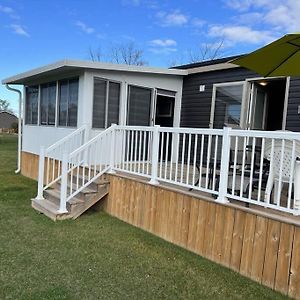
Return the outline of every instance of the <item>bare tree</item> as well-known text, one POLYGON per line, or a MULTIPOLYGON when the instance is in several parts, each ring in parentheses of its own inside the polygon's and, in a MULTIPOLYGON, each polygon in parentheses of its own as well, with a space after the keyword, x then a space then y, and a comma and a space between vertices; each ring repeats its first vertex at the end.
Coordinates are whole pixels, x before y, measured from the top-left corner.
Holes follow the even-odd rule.
POLYGON ((93 61, 109 61, 113 63, 121 64, 134 65, 140 66, 147 65, 147 62, 144 60, 143 55, 144 54, 142 49, 138 49, 133 42, 130 42, 126 44, 118 44, 112 45, 110 49, 106 55, 102 52, 100 47, 94 51, 90 46, 89 51, 89 58, 93 61))
POLYGON ((111 49, 111 58, 112 62, 119 64, 135 65, 140 66, 146 65, 147 63, 143 58, 143 50, 139 49, 135 46, 134 42, 130 42, 126 44, 121 44, 112 46, 111 49))
POLYGON ((88 50, 89 57, 91 60, 95 62, 96 61, 103 61, 104 59, 104 55, 102 54, 101 47, 99 47, 95 50, 93 50, 90 46, 88 50))
POLYGON ((12 109, 10 108, 10 104, 8 100, 0 99, 0 111, 7 111, 12 112, 12 109))
POLYGON ((207 43, 202 45, 199 50, 195 52, 195 51, 190 50, 189 53, 189 63, 194 63, 207 60, 213 60, 219 58, 222 54, 222 49, 224 42, 224 40, 222 40, 218 43, 214 44, 207 43))

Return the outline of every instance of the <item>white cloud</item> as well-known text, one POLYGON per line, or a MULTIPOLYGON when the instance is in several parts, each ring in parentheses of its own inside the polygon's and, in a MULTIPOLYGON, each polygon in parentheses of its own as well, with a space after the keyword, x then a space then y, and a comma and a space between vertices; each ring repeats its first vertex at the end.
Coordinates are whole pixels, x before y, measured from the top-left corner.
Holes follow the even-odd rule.
POLYGON ((126 6, 128 5, 135 6, 139 6, 141 4, 141 0, 122 0, 122 4, 126 6))
POLYGON ((203 27, 205 25, 206 21, 202 19, 196 18, 195 17, 192 21, 192 25, 195 27, 203 27))
POLYGON ((236 10, 240 13, 241 12, 247 12, 246 14, 237 16, 241 23, 245 23, 244 17, 249 18, 249 19, 253 18, 253 25, 258 24, 266 26, 272 26, 272 29, 284 33, 296 31, 300 31, 300 1, 298 0, 232 0, 225 0, 225 4, 232 9, 236 10))
POLYGON ((187 24, 189 19, 189 17, 178 10, 173 11, 168 13, 163 11, 158 12, 156 15, 159 21, 159 24, 164 27, 178 26, 182 26, 187 24))
POLYGON ((176 52, 178 50, 175 48, 167 47, 163 47, 161 48, 150 48, 150 51, 155 54, 159 54, 168 55, 168 54, 176 52))
POLYGON ((150 47, 151 45, 150 51, 155 54, 162 54, 167 55, 171 53, 176 52, 177 50, 176 45, 177 47, 177 43, 175 40, 171 39, 156 39, 149 41, 149 43, 150 47))
POLYGON ((0 5, 0 12, 5 14, 9 16, 10 18, 15 19, 19 19, 19 16, 18 16, 13 8, 6 6, 4 6, 0 5))
POLYGON ((15 34, 27 37, 30 37, 29 33, 26 30, 22 25, 15 24, 11 24, 9 27, 12 29, 15 34))
POLYGON ((94 28, 89 26, 81 21, 77 21, 76 23, 76 27, 77 25, 83 32, 87 34, 91 34, 95 32, 95 29, 94 28))
POLYGON ((266 31, 254 30, 250 27, 246 26, 239 26, 229 25, 225 26, 221 25, 215 25, 210 27, 209 32, 208 32, 211 37, 224 39, 224 45, 241 43, 256 44, 266 43, 270 42, 275 39, 275 38, 270 31, 266 31))
POLYGON ((149 44, 153 46, 164 47, 169 47, 176 46, 177 44, 177 42, 175 40, 171 39, 155 39, 151 41, 150 40, 149 44))

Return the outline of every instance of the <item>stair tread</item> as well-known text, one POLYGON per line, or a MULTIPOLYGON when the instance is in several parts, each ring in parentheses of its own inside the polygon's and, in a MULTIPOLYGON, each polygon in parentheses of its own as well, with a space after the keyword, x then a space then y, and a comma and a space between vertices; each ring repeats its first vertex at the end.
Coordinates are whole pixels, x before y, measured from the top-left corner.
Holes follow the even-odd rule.
MULTIPOLYGON (((48 194, 58 199, 60 199, 60 191, 59 191, 56 189, 47 189, 49 190, 45 190, 46 194, 48 194)), ((85 201, 77 197, 72 197, 68 202, 71 204, 83 203, 85 201)))
MULTIPOLYGON (((110 183, 109 180, 105 179, 106 180, 101 179, 101 176, 98 178, 94 181, 92 181, 99 185, 105 184, 109 184, 110 183), (99 180, 101 181, 99 184, 99 180)), ((81 182, 83 179, 84 177, 86 182, 87 180, 88 182, 88 177, 86 176, 83 177, 80 173, 78 177, 81 182)), ((77 178, 77 174, 73 174, 73 177, 76 178, 77 178)))

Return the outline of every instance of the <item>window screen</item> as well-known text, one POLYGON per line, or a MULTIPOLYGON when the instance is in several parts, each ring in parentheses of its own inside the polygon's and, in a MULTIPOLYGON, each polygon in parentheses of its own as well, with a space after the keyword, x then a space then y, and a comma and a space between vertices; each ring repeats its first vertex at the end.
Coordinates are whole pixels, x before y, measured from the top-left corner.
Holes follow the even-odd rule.
POLYGON ((62 126, 69 126, 76 127, 77 125, 77 121, 78 99, 78 79, 73 79, 71 80, 64 80, 59 82, 59 125, 62 126))
POLYGON ((38 96, 39 90, 38 86, 32 86, 26 88, 26 103, 25 122, 27 124, 35 124, 35 126, 38 122, 38 96))
POLYGON ((133 86, 129 86, 128 97, 128 119, 127 121, 128 125, 137 126, 149 126, 150 124, 151 103, 152 93, 151 89, 133 86))
POLYGON ((40 124, 43 125, 55 125, 55 118, 56 98, 56 82, 52 83, 41 85, 40 109, 40 124))
POLYGON ((120 91, 120 83, 113 82, 103 79, 95 78, 94 81, 93 119, 93 128, 105 128, 110 127, 112 123, 118 124, 119 120, 119 113, 120 91))

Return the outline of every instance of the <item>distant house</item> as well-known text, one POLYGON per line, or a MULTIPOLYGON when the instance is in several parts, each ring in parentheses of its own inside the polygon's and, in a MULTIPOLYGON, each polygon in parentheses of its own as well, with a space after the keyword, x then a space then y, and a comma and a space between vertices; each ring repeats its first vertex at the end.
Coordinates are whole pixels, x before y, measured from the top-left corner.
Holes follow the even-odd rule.
POLYGON ((13 113, 6 111, 0 111, 0 129, 11 129, 13 124, 18 122, 18 118, 13 113))

